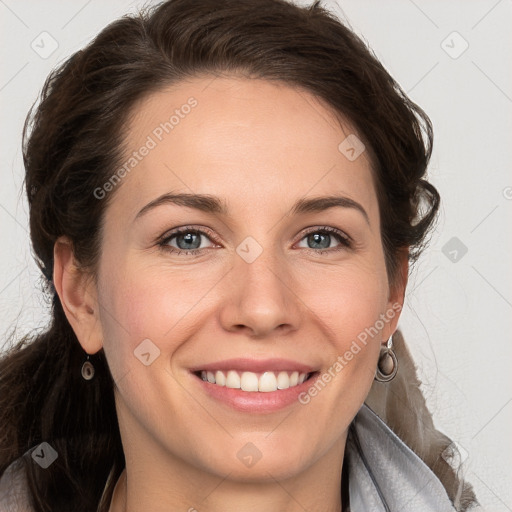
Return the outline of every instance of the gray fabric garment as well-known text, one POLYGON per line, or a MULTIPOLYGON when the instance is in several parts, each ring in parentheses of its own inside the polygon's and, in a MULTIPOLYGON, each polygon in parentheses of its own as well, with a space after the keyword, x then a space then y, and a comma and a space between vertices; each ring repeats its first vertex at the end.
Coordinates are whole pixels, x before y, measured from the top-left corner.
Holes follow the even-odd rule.
POLYGON ((30 504, 28 497, 28 492, 25 474, 22 470, 21 458, 11 463, 0 479, 0 512, 34 512, 30 504))
POLYGON ((456 511, 441 482, 425 463, 406 445, 390 429, 369 407, 363 405, 354 420, 349 432, 345 454, 348 462, 350 507, 350 512, 452 512, 456 511))
MULTIPOLYGON (((349 432, 345 454, 348 463, 350 506, 350 512, 452 512, 456 510, 449 499, 444 488, 439 480, 418 456, 401 441, 369 407, 364 404, 353 421, 349 432)), ((28 502, 25 476, 20 470, 19 458, 9 466, 0 480, 0 512, 34 512, 28 502)))

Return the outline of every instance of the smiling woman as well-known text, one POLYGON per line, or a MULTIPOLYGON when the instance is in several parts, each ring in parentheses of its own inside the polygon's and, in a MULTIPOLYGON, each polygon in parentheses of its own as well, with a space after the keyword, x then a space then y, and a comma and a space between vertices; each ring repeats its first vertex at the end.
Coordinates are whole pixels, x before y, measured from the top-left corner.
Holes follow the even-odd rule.
POLYGON ((54 301, 49 329, 34 339, 23 339, 0 360, 0 490, 5 489, 4 509, 20 490, 25 503, 18 510, 97 512, 193 510, 204 511, 465 511, 477 501, 451 465, 452 442, 435 429, 420 390, 414 366, 398 327, 410 264, 418 258, 439 206, 438 191, 424 179, 432 148, 432 129, 427 115, 409 100, 360 39, 317 3, 304 9, 282 0, 171 0, 136 16, 125 16, 104 29, 89 46, 75 54, 46 80, 40 103, 25 125, 24 156, 32 245, 54 301))

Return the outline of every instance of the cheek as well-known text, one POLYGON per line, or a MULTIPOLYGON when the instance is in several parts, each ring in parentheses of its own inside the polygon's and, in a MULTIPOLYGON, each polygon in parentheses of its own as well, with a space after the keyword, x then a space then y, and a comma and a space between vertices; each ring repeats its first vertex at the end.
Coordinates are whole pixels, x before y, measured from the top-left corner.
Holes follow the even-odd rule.
POLYGON ((170 355, 183 343, 187 340, 194 323, 191 319, 196 318, 198 310, 206 304, 205 291, 211 288, 218 278, 203 275, 191 277, 190 272, 174 270, 170 276, 161 265, 145 268, 124 266, 120 265, 108 272, 104 272, 103 284, 98 299, 102 308, 102 326, 104 338, 104 346, 112 372, 123 373, 140 363, 135 359, 140 347, 146 346, 155 353, 170 355))
MULTIPOLYGON (((377 262, 366 264, 349 264, 327 273, 323 270, 316 275, 310 275, 309 286, 304 278, 301 294, 305 297, 304 301, 314 313, 318 324, 324 331, 324 338, 330 340, 328 364, 323 373, 323 381, 329 389, 328 393, 323 392, 322 382, 311 392, 314 397, 322 391, 324 399, 317 401, 315 407, 326 407, 326 415, 329 408, 342 403, 348 407, 352 407, 363 401, 372 383, 382 338, 382 330, 386 322, 391 321, 395 314, 395 310, 387 311, 388 288, 385 267, 377 262)), ((322 350, 328 349, 323 345, 322 350)))
POLYGON ((382 314, 386 312, 387 296, 386 280, 372 272, 355 272, 347 269, 347 272, 322 281, 324 293, 309 293, 308 303, 320 306, 315 311, 318 323, 325 331, 324 339, 330 339, 329 347, 324 344, 318 346, 326 356, 326 366, 322 369, 320 377, 299 399, 307 407, 311 417, 317 421, 326 420, 326 438, 335 439, 340 431, 344 431, 364 401, 373 382, 382 336, 383 321, 382 314))
POLYGON ((348 338, 354 338, 362 331, 374 325, 386 308, 388 296, 388 290, 387 279, 384 267, 377 262, 369 263, 361 262, 348 263, 327 269, 323 268, 303 273, 297 295, 303 299, 305 303, 322 321, 327 327, 332 327, 334 336, 341 351, 348 338))

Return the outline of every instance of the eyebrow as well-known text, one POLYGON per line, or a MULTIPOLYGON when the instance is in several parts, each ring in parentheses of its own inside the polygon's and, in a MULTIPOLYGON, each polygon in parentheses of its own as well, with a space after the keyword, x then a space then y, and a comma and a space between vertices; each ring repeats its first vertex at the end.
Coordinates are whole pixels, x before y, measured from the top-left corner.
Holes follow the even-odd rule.
MULTIPOLYGON (((170 204, 192 208, 208 213, 214 213, 224 215, 228 215, 228 209, 226 203, 217 197, 205 194, 195 194, 181 193, 177 194, 169 193, 165 193, 144 206, 136 215, 135 220, 140 218, 151 210, 159 206, 166 204, 170 204)), ((370 225, 369 216, 361 204, 347 197, 331 195, 311 198, 302 198, 297 201, 290 210, 292 215, 323 211, 335 207, 350 208, 360 212, 363 216, 367 224, 370 225)))

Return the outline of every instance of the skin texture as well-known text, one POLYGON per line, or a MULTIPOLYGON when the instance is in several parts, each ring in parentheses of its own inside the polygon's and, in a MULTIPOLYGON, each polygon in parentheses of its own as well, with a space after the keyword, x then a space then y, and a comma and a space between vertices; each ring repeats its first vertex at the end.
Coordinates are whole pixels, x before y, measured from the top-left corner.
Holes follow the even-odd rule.
MULTIPOLYGON (((352 130, 311 94, 283 84, 233 76, 197 78, 149 95, 135 107, 126 132, 127 155, 141 147, 155 129, 193 96, 198 104, 167 134, 156 145, 118 184, 106 212, 99 265, 95 280, 80 271, 67 238, 56 242, 54 282, 67 316, 85 352, 92 354, 103 348, 116 384, 116 405, 127 466, 114 497, 111 510, 146 511, 191 510, 206 511, 340 511, 340 479, 347 429, 372 385, 380 347, 397 328, 397 313, 306 406, 297 402, 273 413, 241 412, 206 395, 188 368, 229 358, 287 358, 327 371, 364 329, 374 325, 379 316, 402 302, 406 282, 390 289, 380 235, 378 204, 367 151, 351 163, 337 148, 352 130), (166 192, 211 194, 226 202, 227 216, 170 204, 161 205, 135 220, 137 213, 149 202, 166 192), (175 254, 158 247, 157 238, 180 226, 205 227, 216 239, 201 236, 200 255, 175 254), (293 216, 290 208, 299 199, 337 194, 358 202, 368 214, 369 224, 357 209, 337 207, 293 216), (353 239, 353 247, 347 249, 332 234, 323 255, 305 229, 335 227, 353 239), (161 353, 148 367, 133 354, 143 339, 150 339, 161 353), (260 256, 250 264, 235 251, 248 235, 264 249, 260 256), (241 463, 236 453, 250 441, 261 452, 261 459, 250 468, 241 463)), ((175 237, 166 245, 188 247, 175 237)))

